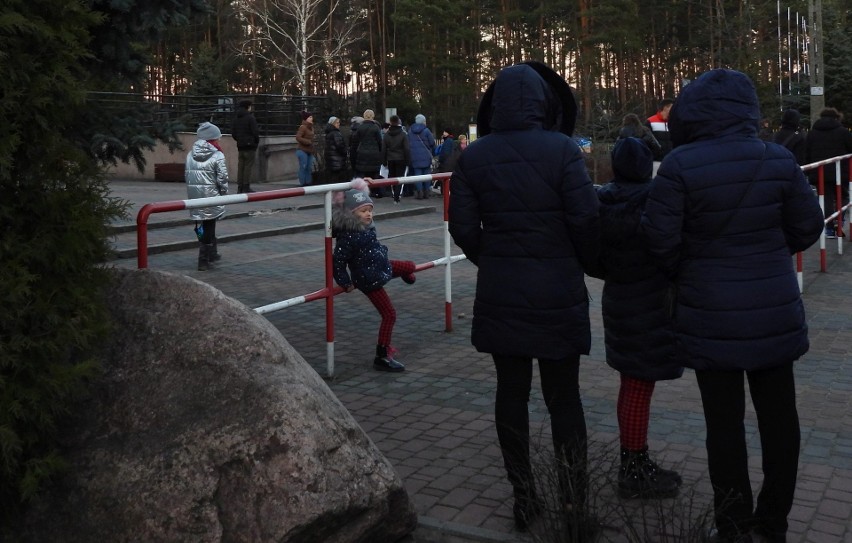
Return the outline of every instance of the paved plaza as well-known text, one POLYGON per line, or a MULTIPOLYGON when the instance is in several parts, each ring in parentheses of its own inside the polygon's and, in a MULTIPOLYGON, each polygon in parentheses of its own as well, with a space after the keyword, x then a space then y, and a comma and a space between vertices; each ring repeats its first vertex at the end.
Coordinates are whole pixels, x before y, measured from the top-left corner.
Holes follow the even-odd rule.
MULTIPOLYGON (((386 286, 399 314, 392 340, 407 371, 395 375, 371 369, 379 318, 368 299, 357 291, 335 297, 334 376, 328 377, 324 302, 310 302, 267 314, 269 320, 320 375, 396 469, 416 507, 420 522, 411 542, 530 542, 542 539, 513 530, 511 488, 506 480, 494 427, 493 408, 496 379, 490 356, 476 352, 469 342, 476 268, 464 259, 451 265, 452 332, 445 325, 445 267, 421 271, 414 286, 396 280, 386 286)), ((788 542, 852 543, 852 306, 843 298, 852 277, 852 254, 837 255, 834 241, 829 239, 828 273, 820 273, 818 246, 805 253, 804 297, 810 330, 811 350, 795 365, 802 434, 799 480, 791 518, 788 542)), ((682 379, 658 383, 652 404, 649 448, 660 463, 678 470, 685 480, 680 498, 644 504, 617 498, 612 489, 618 445, 616 411, 619 375, 605 364, 600 301, 603 282, 589 278, 593 345, 591 354, 581 360, 581 388, 590 438, 590 460, 594 473, 592 504, 601 512, 607 541, 687 541, 686 532, 666 515, 674 511, 694 519, 707 512, 710 495, 704 443, 704 422, 694 374, 687 369, 682 379), (629 539, 630 529, 642 539, 629 539)), ((197 249, 187 211, 153 215, 148 244, 158 247, 148 260, 149 269, 184 274, 210 284, 252 308, 310 293, 324 287, 322 197, 314 195, 290 199, 232 205, 217 228, 223 258, 214 271, 196 272, 197 249)), ((424 201, 406 198, 396 206, 390 198, 376 199, 377 229, 392 258, 428 262, 443 256, 445 235, 440 197, 424 201)), ((112 196, 132 202, 130 219, 115 237, 115 246, 124 257, 110 263, 122 267, 136 268, 134 223, 139 207, 146 203, 187 198, 184 184, 147 181, 111 181, 112 196)), ((545 458, 549 449, 549 423, 536 375, 530 407, 535 449, 545 458)), ((757 491, 760 481, 760 450, 754 414, 750 411, 746 421, 750 445, 752 480, 757 491)), ((252 185, 257 191, 293 187, 293 183, 252 185)))

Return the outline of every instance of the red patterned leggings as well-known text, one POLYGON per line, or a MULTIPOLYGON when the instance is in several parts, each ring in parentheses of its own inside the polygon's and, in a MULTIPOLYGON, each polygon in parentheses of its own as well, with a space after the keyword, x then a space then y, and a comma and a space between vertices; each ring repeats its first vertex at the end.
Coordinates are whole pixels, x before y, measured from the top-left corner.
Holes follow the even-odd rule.
MULTIPOLYGON (((377 310, 381 317, 381 322, 379 330, 377 344, 385 347, 390 346, 391 338, 396 319, 396 312, 392 302, 384 287, 365 294, 377 310)), ((403 261, 391 260, 392 276, 397 277, 414 273, 416 265, 413 261, 403 261)))
POLYGON ((649 423, 650 409, 650 404, 655 385, 655 381, 648 381, 632 378, 621 374, 621 382, 618 399, 617 410, 621 446, 632 451, 638 451, 646 448, 649 423))

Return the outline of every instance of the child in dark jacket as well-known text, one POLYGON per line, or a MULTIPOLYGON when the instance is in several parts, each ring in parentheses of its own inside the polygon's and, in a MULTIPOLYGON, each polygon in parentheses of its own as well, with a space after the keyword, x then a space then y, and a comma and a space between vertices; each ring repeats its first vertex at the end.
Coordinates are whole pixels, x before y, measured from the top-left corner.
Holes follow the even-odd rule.
POLYGON ((400 277, 408 284, 413 284, 416 279, 414 273, 416 266, 412 261, 389 260, 387 247, 379 243, 373 221, 373 203, 369 195, 368 184, 363 180, 357 179, 353 182, 357 188, 336 193, 332 219, 336 240, 333 256, 333 275, 337 284, 349 292, 357 288, 365 294, 380 314, 381 321, 373 367, 379 371, 400 372, 406 369, 402 363, 394 359, 390 341, 396 318, 395 308, 383 286, 394 277, 400 277))
POLYGON ((593 274, 605 280, 602 298, 602 308, 607 363, 621 374, 617 410, 621 448, 621 465, 618 478, 619 495, 626 498, 652 498, 671 497, 677 493, 682 479, 676 472, 661 469, 649 456, 647 442, 651 398, 656 381, 679 378, 683 371, 675 357, 673 328, 666 302, 669 282, 648 252, 640 231, 641 215, 650 186, 653 159, 652 152, 643 141, 634 137, 627 137, 617 141, 611 155, 615 179, 598 189, 600 205, 601 245, 599 268, 593 274))

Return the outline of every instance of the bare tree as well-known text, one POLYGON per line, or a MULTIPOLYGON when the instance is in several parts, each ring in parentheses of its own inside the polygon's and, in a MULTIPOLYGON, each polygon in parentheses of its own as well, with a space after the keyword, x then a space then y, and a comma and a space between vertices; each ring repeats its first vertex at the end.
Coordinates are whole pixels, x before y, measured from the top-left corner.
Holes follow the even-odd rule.
POLYGON ((245 40, 242 45, 241 54, 257 58, 285 71, 283 94, 289 94, 286 90, 289 85, 295 84, 302 96, 310 95, 310 78, 313 71, 323 67, 329 70, 346 55, 347 49, 358 37, 356 20, 341 21, 334 16, 342 4, 340 0, 240 0, 237 4, 238 12, 248 26, 245 40))

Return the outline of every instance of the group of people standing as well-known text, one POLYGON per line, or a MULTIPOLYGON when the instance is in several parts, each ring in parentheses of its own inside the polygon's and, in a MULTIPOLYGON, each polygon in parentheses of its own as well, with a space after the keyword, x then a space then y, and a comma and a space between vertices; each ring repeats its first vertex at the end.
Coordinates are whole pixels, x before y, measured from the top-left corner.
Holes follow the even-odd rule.
POLYGON ((589 297, 583 274, 604 279, 602 305, 607 363, 621 374, 617 405, 621 452, 617 491, 626 498, 672 497, 683 481, 680 475, 657 465, 649 456, 647 442, 651 394, 657 381, 681 377, 685 367, 694 370, 705 414, 709 473, 714 492, 715 526, 707 541, 748 543, 756 532, 772 543, 785 541, 796 482, 800 438, 792 363, 808 351, 807 325, 791 254, 806 249, 821 236, 823 213, 793 155, 781 146, 758 139, 759 104, 753 83, 739 71, 716 69, 701 75, 664 109, 661 131, 649 120, 660 150, 642 139, 641 129, 620 139, 613 149, 614 180, 596 190, 587 173, 580 150, 571 138, 577 107, 568 84, 546 65, 530 62, 504 68, 482 97, 477 118, 479 137, 459 160, 452 177, 453 194, 449 206, 449 233, 478 271, 471 340, 477 351, 491 354, 497 374, 495 421, 505 467, 514 493, 513 515, 517 528, 525 529, 543 512, 530 459, 528 406, 534 358, 538 361, 544 401, 549 411, 561 499, 580 539, 595 532, 595 519, 581 514, 587 499, 587 433, 579 387, 580 359, 590 351, 589 297), (763 485, 755 503, 750 482, 744 418, 746 379, 757 416, 763 459, 763 485), (662 154, 656 177, 653 161, 662 154), (667 137, 672 150, 662 152, 667 137))
MULTIPOLYGON (((405 176, 425 175, 433 173, 433 158, 436 152, 436 140, 426 123, 426 117, 419 113, 415 118, 415 122, 406 131, 399 116, 393 115, 384 126, 377 121, 373 110, 367 109, 363 114, 352 119, 348 146, 341 131, 339 118, 334 116, 329 118, 325 131, 325 141, 324 159, 328 182, 346 182, 353 178, 382 178, 382 166, 387 168, 386 176, 393 178, 405 176)), ((466 137, 462 136, 456 142, 449 130, 444 130, 443 139, 438 156, 438 172, 452 171, 458 156, 467 145, 466 137)), ((411 192, 416 199, 426 199, 430 197, 432 185, 430 181, 417 182, 411 192)), ((407 187, 393 186, 391 195, 398 204, 402 195, 409 195, 407 187)), ((373 189, 371 196, 380 198, 385 196, 385 190, 373 189)))
MULTIPOLYGON (((828 107, 821 110, 818 117, 807 132, 802 131, 801 116, 798 110, 791 108, 783 112, 780 129, 776 132, 767 134, 766 138, 789 149, 800 165, 808 164, 852 153, 852 133, 842 125, 843 114, 834 108, 828 107)), ((828 217, 837 210, 836 188, 839 183, 842 197, 841 201, 843 205, 848 204, 849 170, 849 162, 844 160, 841 164, 841 175, 838 181, 835 167, 824 167, 824 193, 825 213, 828 217)), ((842 234, 843 223, 841 214, 841 219, 836 218, 826 224, 825 235, 830 239, 842 234)), ((808 177, 813 187, 818 185, 818 169, 808 171, 808 177)))

